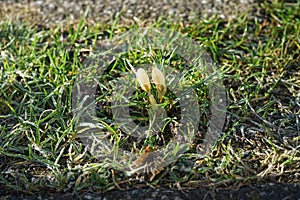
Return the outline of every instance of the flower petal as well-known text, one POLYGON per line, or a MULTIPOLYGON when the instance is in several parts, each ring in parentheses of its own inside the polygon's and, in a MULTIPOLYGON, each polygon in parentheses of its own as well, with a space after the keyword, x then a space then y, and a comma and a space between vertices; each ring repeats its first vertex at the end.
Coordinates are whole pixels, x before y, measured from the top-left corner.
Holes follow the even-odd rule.
POLYGON ((152 79, 154 84, 159 85, 165 86, 165 79, 163 73, 156 67, 155 66, 152 70, 152 79))
POLYGON ((137 78, 138 82, 143 90, 149 93, 151 89, 151 85, 149 79, 149 78, 146 72, 143 68, 139 68, 136 73, 137 78))
POLYGON ((158 94, 159 99, 160 99, 161 102, 162 98, 166 92, 167 88, 166 89, 165 79, 163 73, 156 67, 155 66, 152 70, 152 79, 154 83, 156 86, 158 94))

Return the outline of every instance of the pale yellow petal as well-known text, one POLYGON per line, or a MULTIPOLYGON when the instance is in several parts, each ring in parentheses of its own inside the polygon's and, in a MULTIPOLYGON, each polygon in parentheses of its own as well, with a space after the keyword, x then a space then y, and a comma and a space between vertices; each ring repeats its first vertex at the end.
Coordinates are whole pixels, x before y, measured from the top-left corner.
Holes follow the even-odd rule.
POLYGON ((139 68, 136 73, 137 78, 138 82, 143 90, 147 92, 150 92, 151 88, 151 84, 150 83, 149 78, 146 72, 143 68, 139 68))
POLYGON ((153 82, 156 86, 158 94, 158 96, 161 102, 163 96, 164 96, 167 90, 165 82, 165 79, 163 74, 158 68, 154 67, 152 70, 152 80, 153 82))
POLYGON ((159 85, 165 86, 165 79, 163 73, 156 67, 155 66, 152 70, 152 79, 154 84, 159 85))

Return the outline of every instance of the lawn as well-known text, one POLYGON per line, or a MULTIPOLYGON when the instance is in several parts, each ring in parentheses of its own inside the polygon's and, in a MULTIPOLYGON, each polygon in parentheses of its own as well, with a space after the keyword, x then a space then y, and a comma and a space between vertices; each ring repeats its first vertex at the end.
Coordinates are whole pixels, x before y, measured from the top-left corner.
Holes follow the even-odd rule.
MULTIPOLYGON (((185 104, 177 101, 175 93, 169 88, 160 102, 157 85, 152 83, 151 90, 157 103, 166 111, 167 119, 163 129, 152 135, 136 139, 132 133, 125 133, 120 124, 113 122, 112 101, 113 91, 109 81, 125 73, 132 76, 132 84, 137 88, 130 95, 131 116, 137 117, 136 124, 150 125, 147 113, 153 104, 149 102, 149 94, 138 86, 130 62, 137 71, 138 65, 147 65, 168 66, 177 73, 184 73, 181 80, 190 85, 197 96, 199 124, 193 138, 188 142, 188 150, 176 154, 176 159, 160 168, 145 174, 140 172, 127 173, 114 159, 99 158, 88 150, 81 136, 82 130, 79 126, 74 106, 74 93, 79 75, 91 75, 85 68, 91 56, 102 46, 104 39, 113 39, 131 30, 142 28, 137 24, 126 25, 116 22, 110 25, 89 23, 83 19, 78 23, 65 26, 49 27, 31 25, 25 22, 20 24, 6 19, 0 20, 0 170, 0 182, 3 194, 11 194, 16 192, 34 194, 44 189, 51 193, 68 192, 124 190, 143 187, 185 189, 204 187, 217 187, 234 188, 255 183, 299 183, 300 168, 300 3, 271 3, 267 1, 261 4, 260 12, 246 12, 236 18, 227 20, 216 17, 195 20, 186 24, 162 20, 146 26, 168 30, 174 30, 191 39, 209 54, 215 64, 215 69, 222 80, 226 97, 226 117, 223 128, 217 134, 219 136, 204 156, 199 154, 212 117, 210 110, 213 100, 209 95, 210 74, 206 71, 188 70, 186 60, 175 54, 158 49, 144 48, 126 53, 108 65, 99 78, 95 95, 97 120, 105 130, 105 136, 111 144, 109 152, 114 155, 118 149, 125 149, 133 155, 146 156, 157 149, 165 147, 180 131, 176 132, 174 126, 185 116, 179 108, 185 104)), ((150 76, 152 71, 146 72, 150 76)))

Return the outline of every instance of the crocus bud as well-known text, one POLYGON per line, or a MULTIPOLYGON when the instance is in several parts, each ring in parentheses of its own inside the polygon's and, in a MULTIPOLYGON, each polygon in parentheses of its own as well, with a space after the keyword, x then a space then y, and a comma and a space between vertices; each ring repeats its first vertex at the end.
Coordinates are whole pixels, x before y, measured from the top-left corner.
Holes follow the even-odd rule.
POLYGON ((166 89, 165 79, 163 73, 156 67, 155 66, 152 70, 152 78, 153 82, 156 86, 158 94, 158 96, 161 102, 162 98, 166 92, 167 88, 166 89))
POLYGON ((141 68, 139 68, 136 73, 137 78, 138 82, 143 90, 149 93, 151 89, 151 85, 149 79, 149 78, 145 70, 141 68))
POLYGON ((155 105, 157 105, 157 103, 153 95, 149 93, 148 95, 150 103, 150 104, 154 106, 155 105))

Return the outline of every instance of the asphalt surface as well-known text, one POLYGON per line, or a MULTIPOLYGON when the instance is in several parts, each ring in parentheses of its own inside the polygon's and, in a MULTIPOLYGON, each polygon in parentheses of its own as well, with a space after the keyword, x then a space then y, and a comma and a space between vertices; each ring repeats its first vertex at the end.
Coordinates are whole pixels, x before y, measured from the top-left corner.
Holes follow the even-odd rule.
POLYGON ((42 191, 38 194, 31 195, 21 194, 1 195, 1 189, 0 192, 0 199, 13 200, 31 200, 35 199, 48 200, 66 200, 70 199, 95 200, 127 200, 134 199, 141 200, 139 199, 147 200, 154 199, 163 200, 176 199, 174 200, 197 199, 202 199, 209 200, 220 199, 224 200, 228 199, 233 200, 245 200, 249 199, 254 200, 265 200, 269 199, 274 200, 293 200, 300 199, 300 184, 264 184, 262 185, 253 185, 249 186, 241 187, 237 189, 206 189, 202 188, 190 190, 186 190, 178 191, 180 190, 160 189, 140 189, 125 191, 112 191, 104 193, 89 192, 77 194, 73 194, 69 193, 65 194, 50 194, 46 191, 42 191))

